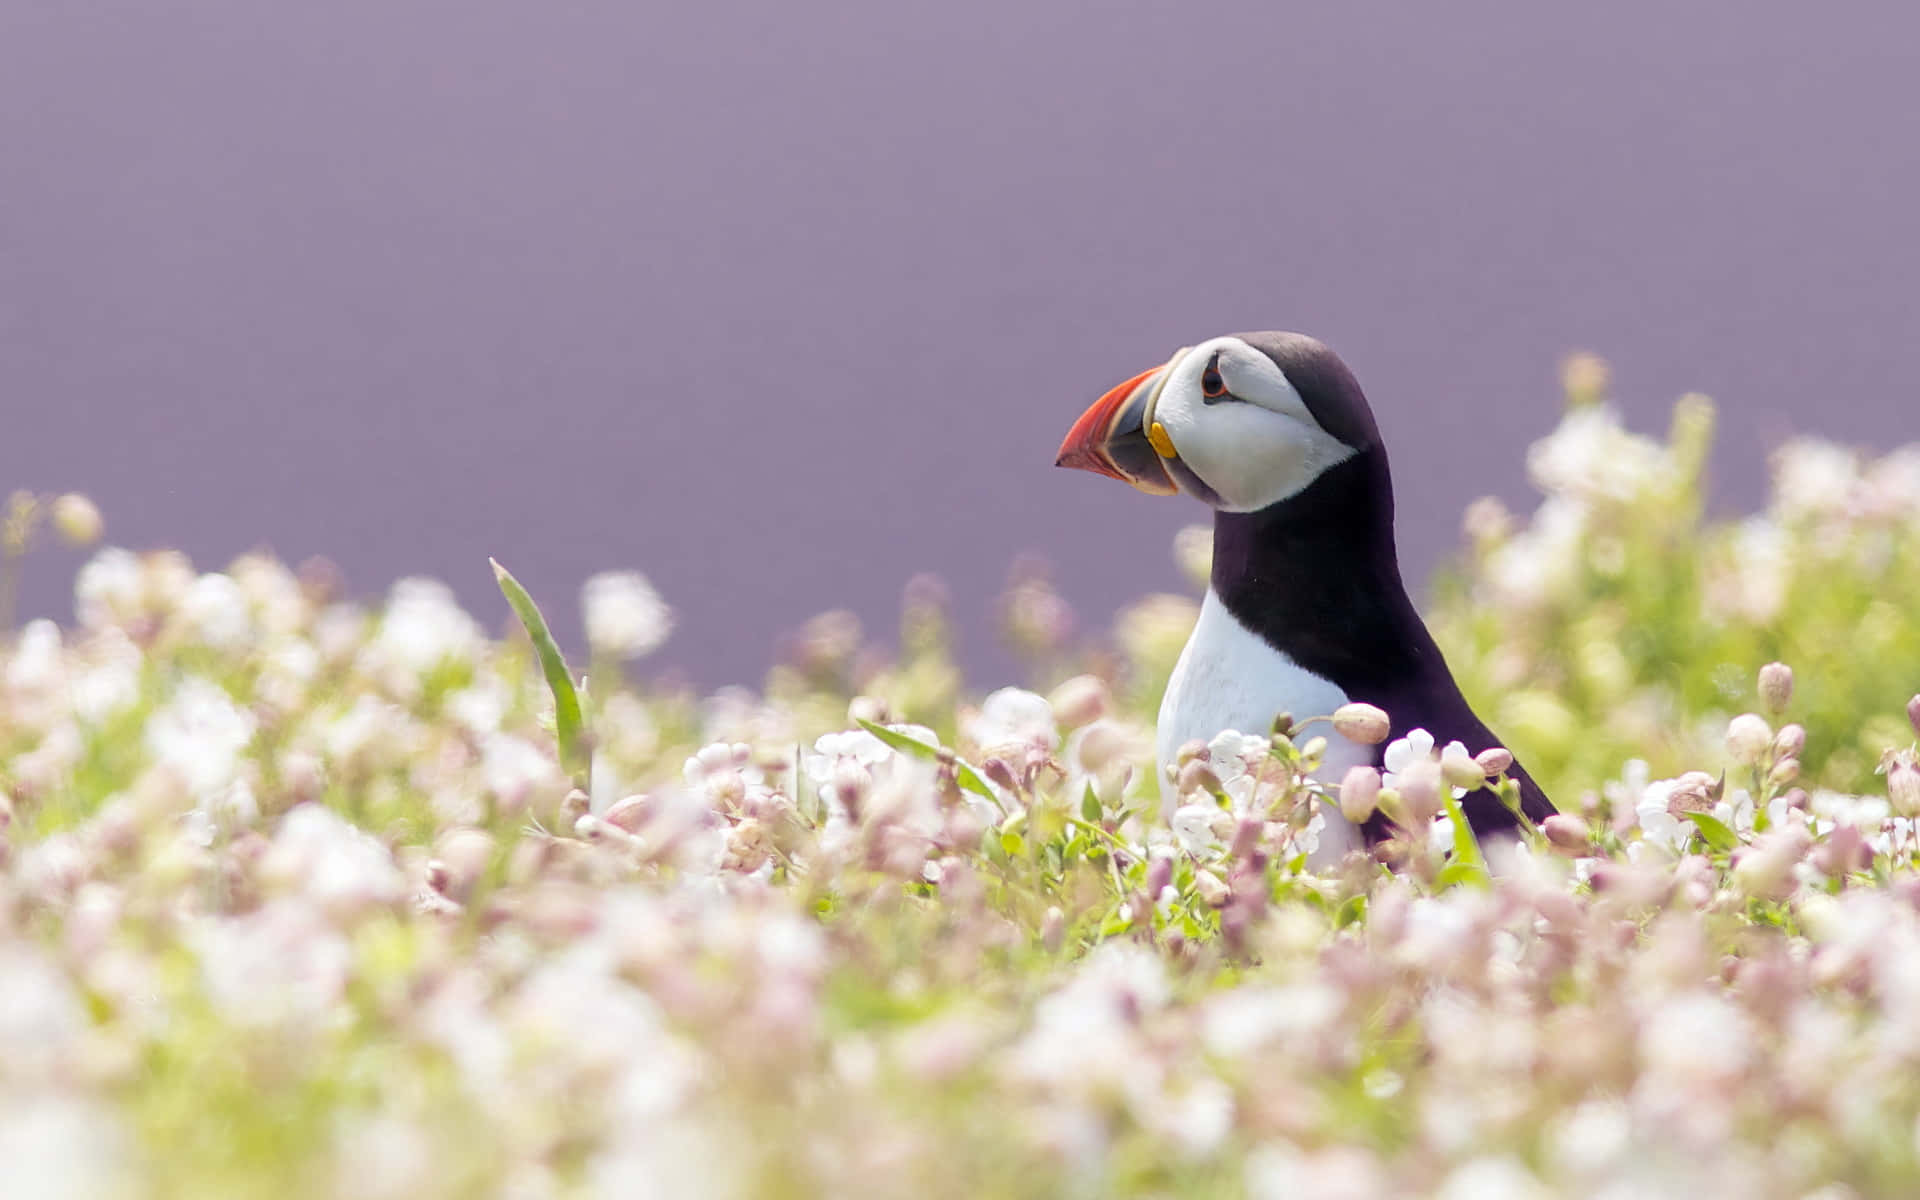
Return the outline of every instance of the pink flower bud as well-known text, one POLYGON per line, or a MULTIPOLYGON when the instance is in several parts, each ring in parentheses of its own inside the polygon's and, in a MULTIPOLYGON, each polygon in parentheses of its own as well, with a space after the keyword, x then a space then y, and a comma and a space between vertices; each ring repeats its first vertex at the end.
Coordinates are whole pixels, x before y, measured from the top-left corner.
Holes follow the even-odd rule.
POLYGON ((842 759, 835 763, 832 773, 832 786, 834 795, 852 822, 859 823, 866 808, 865 802, 871 790, 872 780, 871 774, 865 766, 851 759, 842 759))
POLYGON ((1806 854, 1812 843, 1812 837, 1803 829, 1787 828, 1764 835, 1742 851, 1732 871, 1731 880, 1736 888, 1755 899, 1784 900, 1793 890, 1793 868, 1806 854))
POLYGON ((1471 789, 1481 787, 1485 781, 1485 773, 1476 760, 1465 752, 1464 748, 1451 745, 1443 752, 1440 766, 1441 774, 1449 787, 1471 789))
POLYGON ((69 493, 58 496, 52 504, 51 515, 52 525, 61 538, 69 545, 78 548, 90 547, 101 538, 105 526, 100 511, 91 499, 78 493, 69 493))
POLYGON ((850 700, 848 708, 848 718, 855 723, 866 721, 881 724, 887 723, 893 718, 885 699, 867 695, 857 695, 850 700))
POLYGON ((1768 774, 1769 783, 1776 786, 1784 786, 1798 780, 1801 770, 1799 759, 1789 757, 1782 757, 1777 760, 1768 774))
POLYGON ((1756 714, 1746 713, 1735 717, 1729 724, 1726 737, 1728 750, 1737 763, 1750 766, 1757 764, 1767 753, 1772 744, 1773 732, 1766 720, 1756 714))
POLYGON ((1341 814, 1350 822, 1358 826, 1368 820, 1373 814, 1382 785, 1381 775, 1377 769, 1371 766, 1360 765, 1349 769, 1340 785, 1339 800, 1341 814))
POLYGON ((1110 698, 1106 684, 1096 676, 1083 674, 1064 681, 1049 694, 1048 701, 1057 722, 1064 727, 1075 728, 1088 724, 1106 714, 1110 707, 1110 698))
POLYGON ((1794 681, 1793 670, 1782 662, 1771 662, 1761 667, 1758 677, 1758 693, 1766 709, 1770 712, 1777 715, 1785 711, 1791 699, 1794 681))
POLYGON ((1171 884, 1173 870, 1173 860, 1165 854, 1156 854, 1152 859, 1148 868, 1144 890, 1150 902, 1157 900, 1163 890, 1171 884))
POLYGON ((1396 783, 1408 820, 1419 827, 1430 821, 1443 809, 1441 789, 1443 782, 1440 765, 1428 759, 1413 762, 1397 775, 1396 783))
POLYGON ((1493 747, 1483 751, 1474 759, 1486 777, 1496 777, 1504 773, 1513 765, 1514 757, 1511 752, 1501 747, 1493 747))
POLYGON ((1224 907, 1231 898, 1231 890, 1228 885, 1210 870, 1202 869, 1195 873, 1195 889, 1202 902, 1215 909, 1224 907))
POLYGON ((1908 817, 1920 816, 1920 770, 1911 753, 1904 752, 1894 757, 1887 770, 1887 783, 1890 806, 1897 816, 1908 817))
POLYGON ((986 759, 981 765, 982 773, 991 781, 1008 790, 1019 790, 1018 781, 1009 763, 1002 757, 994 756, 986 759))
POLYGON ((1773 750, 1776 757, 1783 758, 1798 758, 1806 745, 1806 732, 1803 726, 1794 723, 1783 726, 1776 735, 1773 744, 1773 750))
POLYGON ((1390 719, 1382 709, 1370 704, 1356 702, 1343 705, 1332 714, 1332 723, 1336 731, 1348 739, 1361 744, 1372 745, 1385 741, 1391 731, 1390 719))
POLYGON ((1570 813, 1557 813, 1546 818, 1541 825, 1541 830, 1551 844, 1560 851, 1581 852, 1589 849, 1591 840, 1591 827, 1582 817, 1570 813))
POLYGON ((1209 794, 1219 791, 1221 786, 1217 776, 1205 761, 1198 759, 1191 759, 1180 767, 1177 780, 1177 795, 1186 796, 1198 791, 1203 791, 1209 794))
POLYGON ((1264 823, 1257 818, 1249 817, 1240 820, 1234 831, 1228 854, 1230 861, 1240 861, 1248 858, 1255 850, 1264 831, 1264 823))
POLYGON ((1830 879, 1852 872, 1871 868, 1873 852, 1859 829, 1852 825, 1837 825, 1826 840, 1817 845, 1809 857, 1814 866, 1830 879))
POLYGON ((612 804, 603 815, 605 821, 630 833, 636 833, 642 827, 651 808, 651 802, 646 795, 630 795, 612 804))
POLYGON ((1915 730, 1916 735, 1920 735, 1920 694, 1916 694, 1907 702, 1906 711, 1911 727, 1915 730))

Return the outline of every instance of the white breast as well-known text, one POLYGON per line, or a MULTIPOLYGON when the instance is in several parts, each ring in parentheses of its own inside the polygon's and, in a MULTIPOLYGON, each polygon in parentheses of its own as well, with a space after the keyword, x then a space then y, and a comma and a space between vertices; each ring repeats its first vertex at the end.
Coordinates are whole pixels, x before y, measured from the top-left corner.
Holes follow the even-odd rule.
MULTIPOLYGON (((1172 805, 1171 785, 1166 783, 1166 770, 1182 744, 1191 739, 1209 740, 1225 729, 1265 735, 1278 713, 1289 712, 1298 720, 1331 715, 1348 697, 1332 682, 1312 674, 1244 627, 1209 588, 1195 628, 1172 673, 1158 716, 1156 754, 1165 805, 1172 805)), ((1315 778, 1337 785, 1351 766, 1372 762, 1372 748, 1347 740, 1322 721, 1308 731, 1328 737, 1328 748, 1315 778)), ((1329 807, 1318 853, 1311 857, 1316 865, 1336 861, 1347 851, 1363 844, 1358 831, 1329 807)))

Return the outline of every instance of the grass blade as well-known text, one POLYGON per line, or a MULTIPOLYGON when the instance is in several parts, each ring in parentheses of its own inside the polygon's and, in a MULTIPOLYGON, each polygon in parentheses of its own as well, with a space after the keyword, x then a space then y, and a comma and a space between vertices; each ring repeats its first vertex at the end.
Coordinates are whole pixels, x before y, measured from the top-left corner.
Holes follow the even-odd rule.
POLYGON ((582 710, 577 690, 565 660, 540 610, 527 591, 501 563, 489 558, 499 588, 528 634, 555 702, 555 727, 561 766, 579 787, 586 788, 589 782, 590 767, 583 731, 582 710))

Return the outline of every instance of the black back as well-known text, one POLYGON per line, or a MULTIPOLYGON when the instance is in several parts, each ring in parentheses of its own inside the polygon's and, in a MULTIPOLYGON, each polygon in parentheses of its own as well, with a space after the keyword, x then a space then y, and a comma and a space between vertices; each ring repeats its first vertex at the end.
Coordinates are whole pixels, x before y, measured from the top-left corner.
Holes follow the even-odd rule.
MULTIPOLYGON (((1390 715, 1396 735, 1424 727, 1440 745, 1458 739, 1474 754, 1499 742, 1464 700, 1442 656, 1407 594, 1396 561, 1390 472, 1370 410, 1352 374, 1328 348, 1302 335, 1265 333, 1236 335, 1275 359, 1322 428, 1356 449, 1355 456, 1326 472, 1299 493, 1255 513, 1215 512, 1212 588, 1237 619, 1303 668, 1334 683, 1352 700, 1378 705, 1390 715)), ((1482 788, 1464 796, 1461 807, 1477 833, 1511 829, 1518 822, 1491 790, 1482 788)), ((1520 783, 1522 810, 1537 823, 1555 809, 1518 762, 1508 773, 1520 783)), ((1386 836, 1387 822, 1377 814, 1365 828, 1370 841, 1386 836)))

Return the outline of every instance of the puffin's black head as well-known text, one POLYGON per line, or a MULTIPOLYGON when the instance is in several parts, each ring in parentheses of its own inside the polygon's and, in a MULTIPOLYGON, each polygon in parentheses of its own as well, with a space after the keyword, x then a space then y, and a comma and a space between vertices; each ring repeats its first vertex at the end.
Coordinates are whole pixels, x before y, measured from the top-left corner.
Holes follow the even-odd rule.
POLYGON ((1385 470, 1377 428, 1360 386, 1342 361, 1325 344, 1302 334, 1270 331, 1222 336, 1176 352, 1168 362, 1128 380, 1103 395, 1076 423, 1060 449, 1057 465, 1093 470, 1157 495, 1184 491, 1227 513, 1265 510, 1300 493, 1331 469, 1363 455, 1385 470))

